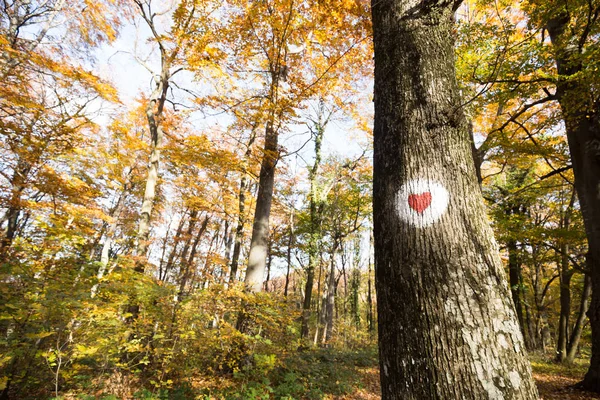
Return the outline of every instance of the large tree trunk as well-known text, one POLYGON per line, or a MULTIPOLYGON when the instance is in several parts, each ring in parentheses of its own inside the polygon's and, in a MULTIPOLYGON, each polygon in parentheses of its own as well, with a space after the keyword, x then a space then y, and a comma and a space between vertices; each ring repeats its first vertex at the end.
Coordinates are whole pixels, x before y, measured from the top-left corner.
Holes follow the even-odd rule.
POLYGON ((600 108, 594 90, 588 86, 591 85, 573 77, 582 70, 580 59, 582 49, 574 43, 569 27, 570 19, 567 12, 546 24, 554 49, 558 74, 563 78, 557 81, 556 94, 563 114, 575 181, 575 186, 581 209, 588 243, 587 266, 592 286, 592 298, 588 313, 592 331, 592 354, 590 366, 582 385, 588 390, 600 392, 600 190, 600 108))
POLYGON ((266 127, 264 150, 259 178, 259 185, 255 211, 248 263, 245 279, 246 287, 251 291, 256 292, 260 292, 263 286, 263 282, 266 265, 267 251, 267 243, 269 235, 269 222, 273 191, 276 166, 279 157, 278 150, 278 133, 274 128, 271 120, 266 127))
POLYGON ((455 78, 453 44, 453 9, 460 1, 372 0, 375 58, 374 193, 374 224, 382 399, 534 399, 538 397, 495 240, 487 218, 473 164, 468 128, 462 112, 455 78))

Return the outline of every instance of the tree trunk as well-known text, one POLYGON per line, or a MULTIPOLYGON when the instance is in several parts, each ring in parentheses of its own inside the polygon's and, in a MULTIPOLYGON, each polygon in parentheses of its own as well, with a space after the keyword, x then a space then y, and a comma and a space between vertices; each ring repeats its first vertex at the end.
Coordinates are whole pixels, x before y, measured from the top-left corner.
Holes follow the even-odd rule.
POLYGON ((97 272, 97 278, 98 282, 93 285, 90 292, 91 297, 94 298, 97 293, 100 281, 104 277, 109 261, 110 250, 116 229, 118 225, 120 215, 124 206, 126 194, 128 190, 127 184, 125 184, 122 191, 118 197, 117 202, 109 216, 114 219, 109 225, 107 230, 102 248, 99 268, 97 272))
POLYGON ((301 339, 308 336, 311 303, 315 269, 319 263, 320 245, 322 235, 321 230, 321 216, 323 209, 323 205, 317 179, 321 160, 321 150, 324 128, 319 121, 317 122, 314 131, 311 131, 314 137, 315 143, 315 159, 312 167, 309 172, 310 192, 309 191, 310 225, 308 251, 309 259, 307 271, 307 277, 305 289, 305 296, 303 306, 301 330, 301 339))
POLYGON ((534 399, 538 398, 497 246, 487 218, 474 168, 468 127, 462 112, 454 70, 453 15, 459 1, 374 0, 372 6, 375 53, 374 198, 374 224, 382 399, 534 399))
POLYGON ((247 172, 244 172, 240 182, 240 185, 238 199, 238 221, 235 233, 234 246, 230 268, 229 282, 235 282, 238 268, 242 242, 243 240, 243 231, 245 223, 245 204, 247 185, 247 172))
POLYGON ((360 271, 357 265, 352 271, 350 278, 350 290, 351 288, 350 297, 350 309, 352 320, 357 331, 360 329, 360 314, 359 299, 360 277, 360 271))
POLYGON ((591 304, 588 312, 592 333, 592 355, 589 369, 582 384, 589 391, 600 392, 600 192, 600 109, 597 102, 595 92, 590 83, 583 82, 575 76, 582 70, 581 59, 582 48, 574 43, 571 34, 569 13, 565 11, 562 15, 549 21, 547 27, 554 50, 558 74, 562 78, 557 81, 556 94, 563 115, 575 181, 575 186, 581 209, 588 243, 587 270, 591 278, 592 292, 591 304))
POLYGON ((177 252, 178 245, 182 238, 182 232, 186 218, 187 210, 185 210, 178 224, 175 234, 173 238, 173 244, 167 261, 163 272, 162 267, 159 271, 159 280, 163 281, 167 279, 169 273, 173 266, 177 252))
POLYGON ((591 294, 591 280, 587 274, 584 278, 584 285, 582 293, 578 317, 572 331, 568 346, 567 356, 565 361, 570 364, 573 363, 577 353, 580 339, 582 333, 587 312, 589 308, 589 301, 591 294))
POLYGON ((289 282, 291 265, 291 251, 293 243, 294 237, 294 212, 295 210, 292 205, 290 213, 290 218, 289 233, 287 247, 286 262, 287 266, 286 271, 284 291, 284 296, 287 297, 288 295, 289 282))
POLYGON ((162 145, 164 133, 162 127, 160 119, 161 119, 168 88, 168 66, 167 71, 163 71, 160 79, 156 82, 156 86, 151 96, 146 108, 146 113, 151 139, 151 150, 144 196, 141 209, 137 237, 136 256, 138 257, 135 264, 135 271, 143 274, 145 267, 149 241, 151 215, 155 200, 158 181, 158 175, 160 156, 160 149, 162 145))
POLYGON ((240 183, 238 198, 238 219, 235 232, 234 247, 230 267, 229 283, 235 282, 238 268, 243 238, 243 232, 246 221, 245 209, 246 195, 248 188, 248 181, 249 177, 248 172, 248 160, 252 153, 252 146, 256 138, 256 128, 253 126, 249 140, 246 146, 245 158, 242 164, 242 175, 240 183))
POLYGON ((278 132, 273 128, 273 123, 269 121, 266 127, 264 150, 259 178, 259 185, 254 218, 252 236, 245 279, 245 284, 248 289, 253 292, 260 292, 263 286, 263 282, 266 265, 267 251, 267 244, 269 233, 269 222, 273 191, 276 166, 278 159, 278 132))
POLYGON ((323 344, 328 347, 333 335, 334 312, 335 306, 335 302, 337 282, 335 278, 335 263, 333 257, 331 261, 330 271, 328 279, 327 298, 325 310, 326 319, 325 328, 325 334, 323 344))
POLYGON ((569 270, 568 247, 566 244, 561 244, 561 250, 559 267, 560 281, 560 313, 558 329, 558 337, 557 344, 556 361, 563 362, 567 359, 568 330, 570 325, 569 320, 571 309, 571 291, 570 284, 572 276, 572 272, 569 270))
POLYGON ((273 244, 271 238, 269 238, 269 240, 267 248, 267 253, 266 278, 264 284, 264 290, 265 292, 269 292, 269 283, 271 279, 271 270, 273 254, 272 253, 272 248, 273 244))
MULTIPOLYGON (((370 333, 374 332, 375 327, 374 324, 373 308, 372 291, 372 269, 371 252, 371 248, 369 245, 368 273, 368 282, 367 295, 368 311, 367 315, 368 321, 368 330, 370 333)), ((372 241, 372 239, 369 240, 372 241)))
POLYGON ((521 275, 521 267, 518 252, 517 244, 515 240, 509 240, 507 244, 509 271, 509 284, 511 291, 512 298, 515 308, 520 328, 524 337, 526 337, 526 328, 523 313, 523 309, 521 295, 521 284, 522 280, 521 275))

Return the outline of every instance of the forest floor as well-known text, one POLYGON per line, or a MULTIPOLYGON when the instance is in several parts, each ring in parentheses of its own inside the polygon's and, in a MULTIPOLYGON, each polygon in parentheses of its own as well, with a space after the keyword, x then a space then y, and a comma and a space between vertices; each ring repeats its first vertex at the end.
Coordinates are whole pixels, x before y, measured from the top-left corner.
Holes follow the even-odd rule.
MULTIPOLYGON (((108 384, 103 391, 87 397, 73 393, 60 399, 90 399, 115 400, 125 398, 132 399, 155 400, 171 399, 176 400, 198 399, 209 400, 256 400, 260 399, 313 400, 381 400, 377 351, 375 346, 368 346, 363 348, 354 350, 320 349, 315 348, 293 353, 276 363, 274 358, 267 357, 251 369, 233 374, 214 375, 206 371, 197 375, 184 385, 158 392, 140 388, 139 382, 118 393, 116 389, 118 385, 108 384)), ((572 365, 563 365, 555 363, 546 356, 533 356, 531 360, 535 379, 537 383, 541 400, 565 400, 600 399, 600 395, 582 391, 572 386, 581 381, 589 365, 587 359, 579 359, 572 365)))

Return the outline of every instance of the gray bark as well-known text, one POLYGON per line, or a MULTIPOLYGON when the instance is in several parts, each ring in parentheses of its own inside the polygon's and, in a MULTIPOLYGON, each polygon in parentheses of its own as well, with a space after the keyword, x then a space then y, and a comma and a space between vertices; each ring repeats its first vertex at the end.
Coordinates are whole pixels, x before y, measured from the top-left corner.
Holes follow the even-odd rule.
POLYGON ((267 251, 267 245, 269 234, 269 222, 273 192, 276 166, 279 157, 278 150, 278 133, 270 120, 266 127, 264 148, 259 179, 259 185, 255 211, 250 249, 248 259, 248 264, 244 281, 247 288, 253 292, 260 292, 263 286, 263 282, 266 265, 267 251))
POLYGON ((461 109, 454 69, 453 36, 453 12, 459 1, 373 0, 372 7, 375 53, 374 197, 375 256, 382 396, 383 400, 400 399, 533 399, 538 398, 497 246, 487 219, 475 171, 468 127, 461 109), (402 185, 415 178, 433 180, 446 187, 449 197, 448 207, 438 220, 427 226, 418 225, 421 217, 407 219, 399 212, 407 207, 400 203, 402 185))

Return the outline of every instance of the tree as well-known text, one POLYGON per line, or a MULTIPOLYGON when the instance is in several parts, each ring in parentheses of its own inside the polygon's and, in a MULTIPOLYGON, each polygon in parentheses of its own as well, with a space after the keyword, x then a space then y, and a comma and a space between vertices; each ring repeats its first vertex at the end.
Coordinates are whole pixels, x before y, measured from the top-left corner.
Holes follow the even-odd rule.
POLYGON ((97 2, 85 12, 77 12, 86 6, 81 2, 47 1, 42 3, 17 0, 3 5, 0 15, 0 138, 1 149, 11 156, 3 161, 2 186, 8 189, 1 195, 2 205, 5 210, 1 223, 6 225, 0 245, 0 253, 5 255, 14 240, 26 227, 21 217, 31 194, 32 182, 38 181, 43 166, 75 148, 82 140, 84 131, 94 127, 92 120, 93 102, 99 100, 116 101, 116 90, 79 64, 77 57, 91 48, 105 42, 114 40, 120 19, 114 15, 119 2, 97 2))
POLYGON ((575 180, 575 186, 580 204, 588 241, 587 268, 591 278, 592 296, 590 307, 588 311, 592 329, 592 356, 589 370, 582 383, 585 388, 600 393, 600 192, 600 158, 600 98, 596 90, 598 61, 597 41, 592 38, 598 34, 599 25, 600 5, 590 1, 580 1, 583 12, 572 14, 566 0, 558 6, 542 10, 545 22, 552 43, 556 66, 559 77, 556 83, 556 97, 562 111, 572 161, 575 180), (583 29, 574 29, 580 23, 583 29))
MULTIPOLYGON (((592 330, 592 357, 589 371, 582 385, 589 390, 600 391, 600 299, 598 295, 600 284, 600 201, 597 194, 600 172, 598 141, 600 130, 597 87, 598 83, 598 41, 600 6, 597 2, 584 0, 551 2, 539 0, 530 0, 518 3, 507 1, 493 6, 496 17, 485 20, 486 31, 498 36, 495 43, 486 48, 496 50, 488 53, 493 56, 479 63, 470 73, 485 87, 480 92, 491 91, 503 100, 504 114, 510 116, 494 130, 501 131, 513 124, 519 126, 527 114, 546 112, 547 118, 537 120, 566 135, 571 164, 562 166, 554 165, 552 172, 561 176, 563 171, 573 168, 575 189, 582 214, 589 248, 586 270, 592 280, 593 293, 589 311, 592 330)), ((485 142, 481 149, 484 153, 491 147, 485 142)), ((537 140, 527 132, 532 142, 537 140)), ((551 160, 545 159, 552 166, 551 160)))
POLYGON ((306 101, 331 89, 342 70, 361 69, 363 64, 346 61, 368 50, 365 13, 367 8, 359 2, 334 1, 330 2, 309 1, 302 3, 291 0, 251 2, 236 0, 220 11, 228 16, 211 22, 211 27, 217 39, 209 44, 201 43, 194 47, 190 61, 192 65, 203 64, 206 57, 221 68, 213 79, 216 92, 202 100, 205 105, 239 115, 250 115, 257 124, 251 123, 252 129, 260 129, 264 134, 260 151, 261 163, 251 240, 245 279, 246 286, 252 291, 261 291, 266 264, 269 222, 277 164, 286 150, 279 144, 279 136, 291 125, 299 110, 305 106, 306 101))
POLYGON ((486 216, 473 163, 469 130, 461 108, 453 62, 453 14, 462 1, 412 1, 390 0, 372 2, 375 57, 374 198, 374 224, 382 393, 383 399, 462 398, 496 398, 535 399, 537 395, 496 244, 486 216))

